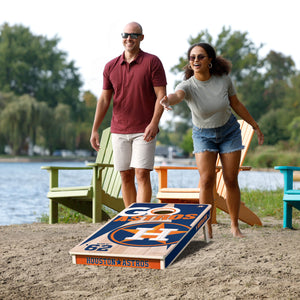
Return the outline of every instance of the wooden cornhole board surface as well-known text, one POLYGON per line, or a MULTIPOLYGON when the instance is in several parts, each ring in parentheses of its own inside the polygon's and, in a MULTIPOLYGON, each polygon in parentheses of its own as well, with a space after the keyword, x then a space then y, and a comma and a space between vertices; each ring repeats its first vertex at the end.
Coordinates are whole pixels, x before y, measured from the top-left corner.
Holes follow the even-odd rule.
POLYGON ((163 269, 170 265, 189 243, 200 228, 204 229, 205 240, 208 242, 207 229, 206 223, 210 216, 210 205, 188 204, 139 203, 135 203, 124 210, 98 230, 71 250, 70 251, 73 263, 79 264, 105 266, 126 267, 153 269, 163 269))

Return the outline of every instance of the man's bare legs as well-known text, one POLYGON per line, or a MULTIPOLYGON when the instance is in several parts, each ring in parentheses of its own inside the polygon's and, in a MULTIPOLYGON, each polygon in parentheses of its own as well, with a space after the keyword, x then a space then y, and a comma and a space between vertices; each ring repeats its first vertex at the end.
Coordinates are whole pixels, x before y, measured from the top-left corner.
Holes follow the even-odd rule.
POLYGON ((120 172, 122 181, 122 194, 125 207, 127 207, 136 202, 141 203, 147 203, 151 202, 152 190, 150 178, 150 170, 144 169, 131 169, 120 172), (135 175, 137 179, 138 190, 136 192, 135 179, 135 175))
POLYGON ((137 193, 137 197, 136 202, 141 203, 151 203, 152 191, 150 176, 150 170, 146 169, 135 169, 135 173, 136 175, 138 188, 137 193))
POLYGON ((134 169, 130 169, 125 171, 120 171, 121 178, 122 182, 122 188, 121 186, 123 200, 124 202, 125 207, 127 207, 136 202, 136 196, 135 177, 135 171, 134 169))

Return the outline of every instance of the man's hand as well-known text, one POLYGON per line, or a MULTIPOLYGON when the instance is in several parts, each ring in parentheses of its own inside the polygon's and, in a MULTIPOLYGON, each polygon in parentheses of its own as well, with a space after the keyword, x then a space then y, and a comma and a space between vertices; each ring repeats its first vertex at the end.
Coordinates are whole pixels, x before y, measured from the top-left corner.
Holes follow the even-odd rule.
POLYGON ((99 135, 97 131, 93 131, 95 132, 92 132, 90 139, 90 143, 93 148, 94 149, 98 152, 100 148, 99 135))
POLYGON ((158 130, 158 127, 157 126, 153 126, 150 124, 146 127, 143 137, 145 141, 149 142, 155 138, 157 134, 158 130))

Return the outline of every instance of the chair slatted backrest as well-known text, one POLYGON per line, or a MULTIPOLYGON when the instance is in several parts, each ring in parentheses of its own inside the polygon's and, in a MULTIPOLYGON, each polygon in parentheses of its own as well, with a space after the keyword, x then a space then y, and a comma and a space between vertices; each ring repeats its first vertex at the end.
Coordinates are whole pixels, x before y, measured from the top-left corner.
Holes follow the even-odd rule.
MULTIPOLYGON (((112 167, 108 167, 110 168, 105 168, 102 172, 102 186, 104 191, 114 197, 118 197, 120 193, 121 187, 121 180, 119 172, 112 167)), ((100 148, 97 155, 96 162, 97 163, 109 164, 113 164, 113 154, 110 128, 106 128, 102 133, 100 144, 100 148)))
MULTIPOLYGON (((242 144, 244 145, 244 149, 242 149, 241 153, 240 166, 242 166, 244 161, 251 142, 252 138, 254 134, 254 131, 251 125, 249 125, 246 121, 242 120, 238 120, 240 126, 242 138, 242 144)), ((222 174, 223 174, 222 170, 216 174, 217 178, 216 183, 216 187, 217 193, 221 196, 225 198, 226 196, 226 189, 224 181, 222 174)), ((218 155, 218 159, 217 164, 221 166, 220 158, 218 155)))
POLYGON ((242 136, 242 144, 244 145, 244 149, 242 150, 241 155, 240 166, 242 166, 244 162, 246 155, 250 146, 250 144, 254 134, 254 130, 251 125, 246 122, 247 121, 239 120, 242 136))

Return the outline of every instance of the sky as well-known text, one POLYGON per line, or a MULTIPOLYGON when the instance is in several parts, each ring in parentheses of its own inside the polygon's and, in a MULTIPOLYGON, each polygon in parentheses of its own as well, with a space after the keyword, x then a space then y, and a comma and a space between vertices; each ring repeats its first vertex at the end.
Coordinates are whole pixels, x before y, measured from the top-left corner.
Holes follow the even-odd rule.
POLYGON ((32 34, 45 36, 50 39, 56 36, 60 38, 58 48, 68 53, 67 61, 74 60, 84 83, 83 90, 90 90, 98 99, 102 89, 102 73, 106 63, 123 52, 121 33, 125 25, 132 21, 138 22, 142 25, 145 37, 141 44, 141 50, 157 55, 161 60, 165 68, 168 82, 167 90, 168 94, 174 91, 174 80, 181 79, 180 74, 176 76, 170 72, 171 68, 178 63, 180 57, 185 55, 189 47, 188 38, 197 36, 202 30, 208 30, 215 40, 224 27, 233 31, 248 32, 248 38, 258 47, 262 42, 264 46, 259 53, 263 57, 271 50, 282 53, 287 56, 291 56, 296 64, 297 69, 300 69, 299 32, 300 25, 299 10, 300 5, 298 0, 225 0, 204 1, 200 0, 152 0, 148 1, 138 0, 35 0, 0 0, 0 25, 7 22, 10 26, 17 25, 22 25, 29 28, 32 34))

